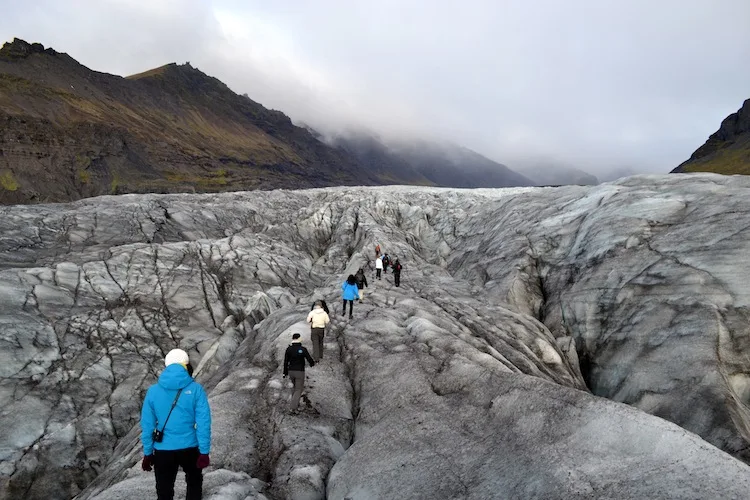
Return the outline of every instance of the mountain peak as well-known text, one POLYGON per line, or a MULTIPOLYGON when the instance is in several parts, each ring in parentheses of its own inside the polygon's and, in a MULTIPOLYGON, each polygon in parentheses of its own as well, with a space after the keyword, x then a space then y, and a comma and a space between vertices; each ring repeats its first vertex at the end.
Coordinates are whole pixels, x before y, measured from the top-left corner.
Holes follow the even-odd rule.
POLYGON ((193 66, 188 61, 184 64, 178 64, 173 62, 147 71, 126 77, 129 80, 138 80, 149 82, 168 87, 169 92, 173 92, 178 88, 201 92, 216 92, 224 94, 228 98, 233 98, 236 94, 228 88, 225 84, 216 78, 206 74, 199 69, 193 66))
POLYGON ((739 174, 748 175, 750 171, 750 99, 747 99, 737 112, 731 114, 723 120, 719 129, 709 137, 707 141, 691 155, 690 159, 686 161, 672 171, 673 173, 703 171, 727 174, 739 174))
POLYGON ((29 43, 24 40, 15 37, 12 42, 6 42, 0 49, 0 58, 11 59, 24 59, 34 54, 43 53, 51 55, 56 55, 57 53, 53 48, 46 48, 40 43, 29 43))
POLYGON ((156 68, 132 75, 126 77, 127 79, 134 80, 145 78, 162 76, 166 74, 170 71, 178 67, 178 65, 174 62, 156 68))

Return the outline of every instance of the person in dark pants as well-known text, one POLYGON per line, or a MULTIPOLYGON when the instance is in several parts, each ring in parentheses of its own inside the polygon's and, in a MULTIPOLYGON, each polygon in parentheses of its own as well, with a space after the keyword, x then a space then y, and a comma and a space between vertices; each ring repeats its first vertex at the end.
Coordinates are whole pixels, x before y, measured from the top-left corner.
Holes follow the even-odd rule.
POLYGON ((202 471, 197 465, 201 455, 197 447, 187 449, 164 451, 154 450, 153 457, 153 466, 155 474, 158 500, 172 500, 174 496, 174 487, 179 468, 184 471, 187 489, 186 500, 200 500, 202 496, 202 486, 203 480, 202 471))
POLYGON ((363 289, 368 286, 364 270, 360 268, 355 275, 355 279, 358 290, 359 302, 362 302, 363 298, 363 289))
POLYGON ((400 263, 398 258, 396 258, 392 265, 394 278, 394 283, 396 287, 400 287, 400 278, 402 269, 402 265, 400 263))
POLYGON ((343 304, 342 315, 346 314, 347 301, 349 305, 349 318, 351 319, 353 315, 353 301, 359 298, 359 292, 354 275, 350 275, 347 279, 342 285, 342 292, 343 304))
POLYGON ((286 378, 288 375, 293 383, 293 390, 289 410, 291 414, 296 413, 300 398, 304 387, 305 375, 305 361, 307 360, 311 367, 315 366, 315 362, 310 355, 308 351, 301 343, 300 333, 294 333, 292 337, 292 342, 287 348, 285 353, 283 373, 286 378))
POLYGON ((330 320, 328 313, 324 310, 322 301, 316 301, 312 311, 307 315, 307 321, 311 326, 311 338, 313 346, 313 358, 316 363, 323 358, 323 342, 326 326, 329 324, 330 320))
POLYGON ((187 353, 180 349, 172 349, 165 358, 166 367, 155 384, 148 389, 141 412, 141 439, 144 450, 142 469, 148 472, 154 469, 158 500, 172 500, 174 496, 174 485, 179 468, 184 469, 187 486, 187 500, 200 500, 202 496, 202 469, 210 465, 211 415, 207 396, 202 386, 193 380, 189 372, 192 368, 187 353))

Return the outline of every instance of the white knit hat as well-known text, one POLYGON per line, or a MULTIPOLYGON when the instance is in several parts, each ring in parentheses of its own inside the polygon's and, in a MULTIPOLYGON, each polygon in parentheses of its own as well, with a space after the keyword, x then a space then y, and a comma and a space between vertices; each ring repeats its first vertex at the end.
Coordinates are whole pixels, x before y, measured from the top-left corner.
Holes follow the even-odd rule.
POLYGON ((166 355, 165 360, 165 366, 168 366, 172 364, 180 364, 184 366, 189 363, 189 357, 187 353, 183 350, 179 349, 173 349, 166 355))

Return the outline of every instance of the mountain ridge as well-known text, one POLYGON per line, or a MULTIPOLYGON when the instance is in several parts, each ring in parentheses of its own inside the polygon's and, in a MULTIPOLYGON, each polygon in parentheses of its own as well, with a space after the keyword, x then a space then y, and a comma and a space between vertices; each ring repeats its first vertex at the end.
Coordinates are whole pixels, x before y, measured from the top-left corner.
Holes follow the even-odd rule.
POLYGON ((723 120, 718 130, 709 137, 707 141, 692 154, 690 158, 671 171, 674 173, 703 171, 724 174, 737 174, 750 175, 750 99, 746 99, 738 111, 731 114, 723 120))
POLYGON ((432 185, 440 187, 477 188, 527 187, 535 185, 534 181, 523 175, 468 148, 448 142, 439 142, 420 139, 385 139, 372 132, 364 130, 355 130, 326 137, 318 133, 322 140, 336 148, 345 151, 371 167, 383 166, 385 171, 413 171, 432 185))
POLYGON ((4 202, 45 201, 63 201, 99 194, 129 192, 217 191, 229 187, 236 189, 321 186, 336 184, 382 184, 376 177, 351 168, 349 159, 329 148, 292 123, 283 113, 266 109, 253 101, 238 96, 219 80, 208 76, 189 65, 170 64, 129 79, 89 70, 68 56, 17 40, 0 53, 0 105, 5 165, 0 166, 7 178, 9 170, 20 187, 30 186, 41 191, 34 200, 33 189, 13 198, 14 191, 6 189, 0 193, 4 202), (40 177, 54 183, 58 190, 45 190, 37 181, 40 177))
MULTIPOLYGON (((342 185, 380 185, 387 184, 448 185, 434 179, 436 171, 444 168, 441 158, 432 158, 437 167, 431 171, 384 151, 368 156, 349 148, 326 144, 308 130, 293 123, 283 112, 266 108, 246 95, 235 94, 226 84, 188 64, 171 63, 125 77, 93 71, 63 52, 17 39, 0 48, 0 203, 8 204, 69 201, 104 194, 138 193, 207 192, 284 188, 293 189, 342 185)), ((472 170, 472 187, 532 185, 506 167, 486 159, 486 170, 472 170)), ((468 165, 452 165, 458 171, 474 168, 468 165)))

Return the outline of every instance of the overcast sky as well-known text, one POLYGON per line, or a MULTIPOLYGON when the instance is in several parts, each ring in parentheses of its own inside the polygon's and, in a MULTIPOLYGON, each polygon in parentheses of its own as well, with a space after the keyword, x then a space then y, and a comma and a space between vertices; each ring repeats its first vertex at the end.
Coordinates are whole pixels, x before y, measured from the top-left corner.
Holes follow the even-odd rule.
POLYGON ((690 156, 718 127, 722 119, 739 108, 750 93, 750 0, 256 0, 38 0, 32 1, 0 0, 0 39, 18 37, 66 52, 92 69, 126 76, 171 62, 188 62, 264 105, 284 111, 296 121, 336 131, 352 124, 397 137, 412 134, 449 139, 519 170, 525 161, 545 159, 579 167, 595 174, 625 166, 639 172, 667 172, 690 156))

